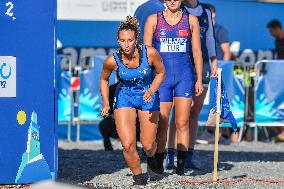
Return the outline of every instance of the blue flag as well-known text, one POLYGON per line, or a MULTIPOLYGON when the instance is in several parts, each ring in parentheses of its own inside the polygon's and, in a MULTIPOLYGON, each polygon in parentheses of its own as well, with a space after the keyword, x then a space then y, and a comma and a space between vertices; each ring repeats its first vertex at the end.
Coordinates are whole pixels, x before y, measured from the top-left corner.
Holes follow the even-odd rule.
MULTIPOLYGON (((224 122, 228 122, 230 123, 232 128, 234 132, 236 132, 238 127, 237 124, 237 123, 232 112, 231 113, 229 101, 227 97, 227 94, 225 90, 225 86, 222 79, 221 80, 221 95, 220 112, 221 110, 220 118, 224 120, 224 122)), ((218 79, 216 78, 211 79, 216 81, 214 83, 213 85, 214 89, 212 108, 216 113, 217 108, 217 104, 216 103, 217 99, 218 83, 218 79)), ((210 82, 212 83, 214 82, 210 82)))

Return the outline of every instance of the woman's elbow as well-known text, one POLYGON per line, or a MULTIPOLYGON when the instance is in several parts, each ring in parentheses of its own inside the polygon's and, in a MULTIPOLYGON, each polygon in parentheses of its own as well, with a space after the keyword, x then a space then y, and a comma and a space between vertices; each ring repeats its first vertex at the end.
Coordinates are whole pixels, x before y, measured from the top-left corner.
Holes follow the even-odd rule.
POLYGON ((193 51, 193 55, 197 58, 198 58, 202 57, 202 53, 201 49, 194 49, 193 51))
POLYGON ((160 75, 160 76, 163 81, 166 75, 166 71, 164 70, 158 74, 160 75))

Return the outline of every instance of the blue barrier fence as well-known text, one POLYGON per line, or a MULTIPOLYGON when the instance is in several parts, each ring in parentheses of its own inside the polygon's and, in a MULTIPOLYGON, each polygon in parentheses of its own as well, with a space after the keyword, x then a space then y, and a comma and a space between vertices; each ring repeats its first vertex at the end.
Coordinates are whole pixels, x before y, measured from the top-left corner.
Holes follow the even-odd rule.
POLYGON ((257 77, 255 91, 255 121, 258 126, 283 126, 284 124, 284 77, 282 71, 284 68, 284 60, 279 61, 261 61, 256 64, 257 77))
MULTIPOLYGON (((99 83, 100 73, 102 69, 103 62, 106 57, 104 56, 96 56, 93 60, 93 64, 91 69, 87 71, 83 71, 80 77, 80 95, 79 100, 80 116, 80 120, 85 121, 96 123, 102 120, 100 113, 102 102, 100 96, 100 88, 99 83)), ((59 78, 58 87, 59 94, 58 101, 58 122, 67 122, 71 120, 71 103, 70 90, 71 74, 67 71, 62 71, 59 78)), ((109 83, 111 84, 115 83, 115 73, 112 73, 109 83)))
MULTIPOLYGON (((107 57, 103 56, 95 56, 94 59, 92 68, 88 71, 84 71, 81 75, 81 82, 79 103, 80 113, 80 119, 83 124, 86 120, 89 123, 93 123, 93 125, 89 126, 90 130, 90 135, 96 133, 96 137, 93 139, 98 139, 99 133, 97 128, 91 128, 93 127, 97 127, 97 123, 103 118, 100 115, 101 103, 100 92, 99 79, 103 61, 107 57)), ((242 126, 244 122, 244 95, 243 84, 242 80, 234 76, 233 72, 234 62, 231 61, 227 62, 223 62, 219 62, 219 66, 223 69, 222 73, 228 96, 230 103, 231 108, 234 115, 239 126, 242 126)), ((58 104, 58 118, 59 122, 66 122, 70 121, 71 115, 70 83, 71 75, 66 71, 62 71, 60 79, 58 89, 59 93, 58 104)), ((213 88, 209 86, 209 91, 204 104, 200 117, 200 125, 205 125, 211 106, 212 98, 214 90, 213 88)), ((66 134, 66 128, 60 128, 59 137, 65 138, 66 134)), ((112 73, 110 80, 110 84, 115 83, 115 73, 112 73)), ((93 138, 91 136, 87 137, 83 137, 89 135, 82 133, 81 140, 93 138)), ((87 132, 87 129, 83 129, 85 130, 81 132, 87 132)), ((227 124, 222 126, 228 126, 227 124)))
MULTIPOLYGON (((283 124, 284 116, 284 85, 281 85, 284 81, 283 77, 279 71, 284 69, 284 61, 269 61, 261 64, 265 65, 263 71, 256 84, 255 120, 258 125, 276 125, 283 124)), ((87 121, 96 124, 103 118, 99 115, 101 107, 101 101, 99 89, 99 77, 103 61, 106 58, 103 56, 99 56, 94 58, 94 64, 91 70, 85 72, 81 75, 80 104, 80 118, 83 122, 87 121)), ((245 101, 244 82, 242 78, 233 74, 234 62, 230 61, 219 61, 219 67, 222 68, 222 76, 226 89, 230 106, 239 127, 243 126, 244 122, 245 101)), ((70 99, 70 94, 68 97, 68 93, 70 84, 70 75, 66 72, 62 72, 59 83, 60 83, 59 89, 60 93, 59 98, 59 110, 58 121, 70 121, 70 106, 71 108, 70 99)), ((209 112, 211 108, 212 100, 214 89, 209 85, 208 93, 205 100, 203 108, 201 112, 199 122, 201 126, 204 126, 207 120, 209 112)), ((97 128, 90 131, 90 135, 96 133, 96 140, 100 136, 97 128)), ((114 72, 110 79, 110 84, 115 82, 114 72)), ((221 126, 225 127, 230 126, 229 124, 224 124, 221 126)), ((260 70, 260 63, 256 69, 256 70, 260 70)), ((61 130, 61 135, 65 132, 61 130)), ((82 134, 86 136, 89 134, 82 134)), ((85 137, 89 139, 92 137, 85 137)))

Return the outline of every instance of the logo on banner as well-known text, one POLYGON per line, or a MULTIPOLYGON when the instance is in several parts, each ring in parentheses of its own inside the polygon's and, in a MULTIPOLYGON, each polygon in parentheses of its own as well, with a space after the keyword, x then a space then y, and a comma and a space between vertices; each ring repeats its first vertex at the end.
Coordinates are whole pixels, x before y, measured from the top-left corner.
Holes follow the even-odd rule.
POLYGON ((74 90, 79 90, 80 88, 80 77, 72 77, 71 80, 71 89, 74 90))
POLYGON ((186 30, 179 30, 179 37, 187 37, 189 34, 190 33, 186 30))
POLYGON ((11 66, 7 63, 2 63, 2 65, 0 65, 0 77, 5 80, 9 79, 11 75, 12 71, 12 70, 11 66))
POLYGON ((16 97, 16 59, 15 57, 5 56, 0 56, 0 97, 16 97))

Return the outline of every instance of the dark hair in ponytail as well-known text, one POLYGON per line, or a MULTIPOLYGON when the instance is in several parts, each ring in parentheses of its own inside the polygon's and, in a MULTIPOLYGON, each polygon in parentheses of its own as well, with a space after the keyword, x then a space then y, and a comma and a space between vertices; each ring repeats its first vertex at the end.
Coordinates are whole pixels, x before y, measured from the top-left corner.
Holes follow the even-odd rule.
POLYGON ((117 35, 117 39, 119 36, 119 32, 123 30, 129 30, 134 31, 135 37, 138 38, 139 38, 140 33, 139 24, 138 20, 134 17, 130 16, 128 16, 125 18, 127 19, 122 22, 121 23, 118 30, 117 35))

